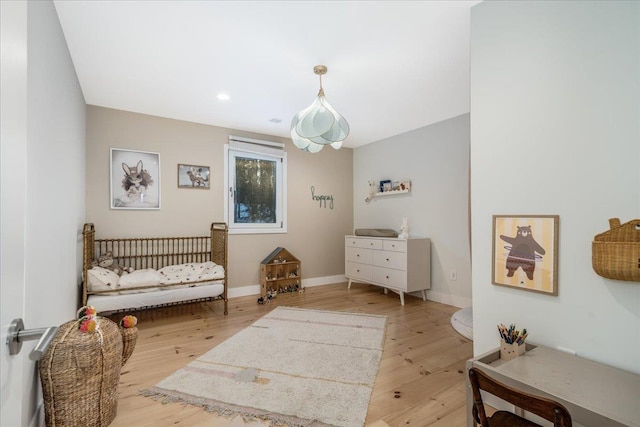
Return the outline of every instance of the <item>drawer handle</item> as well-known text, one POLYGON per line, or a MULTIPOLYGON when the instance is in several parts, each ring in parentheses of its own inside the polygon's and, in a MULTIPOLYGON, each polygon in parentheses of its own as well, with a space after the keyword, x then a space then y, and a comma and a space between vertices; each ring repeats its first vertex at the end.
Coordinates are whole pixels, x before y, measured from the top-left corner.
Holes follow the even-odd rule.
POLYGON ((370 244, 371 245, 373 245, 372 241, 370 244))
POLYGON ((358 254, 355 256, 359 257, 361 255, 358 254))
POLYGON ((389 261, 389 258, 386 258, 386 261, 389 261))
POLYGON ((389 279, 389 276, 387 274, 386 278, 389 279))
POLYGON ((355 271, 360 272, 360 270, 358 269, 355 271))
POLYGON ((392 244, 392 247, 395 248, 395 246, 396 245, 392 244))

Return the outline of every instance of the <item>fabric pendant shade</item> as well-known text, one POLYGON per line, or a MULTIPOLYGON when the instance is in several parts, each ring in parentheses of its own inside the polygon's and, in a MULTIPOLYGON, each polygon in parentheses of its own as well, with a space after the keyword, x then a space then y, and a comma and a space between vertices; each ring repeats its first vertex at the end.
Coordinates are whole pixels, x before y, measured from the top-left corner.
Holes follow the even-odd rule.
POLYGON ((322 86, 322 75, 326 74, 327 68, 322 65, 314 66, 314 73, 320 76, 320 89, 317 97, 311 105, 294 116, 291 123, 291 138, 295 145, 302 150, 314 153, 318 152, 326 145, 330 145, 335 149, 341 148, 343 140, 348 136, 350 130, 347 121, 327 102, 322 86))

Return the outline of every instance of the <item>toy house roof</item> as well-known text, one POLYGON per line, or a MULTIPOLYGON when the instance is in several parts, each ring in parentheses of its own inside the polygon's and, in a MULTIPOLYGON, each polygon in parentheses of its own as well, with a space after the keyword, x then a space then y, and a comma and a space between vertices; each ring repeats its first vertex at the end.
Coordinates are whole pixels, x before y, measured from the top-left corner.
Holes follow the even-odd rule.
POLYGON ((288 261, 300 261, 283 247, 278 247, 269 254, 266 258, 261 261, 261 264, 269 264, 279 257, 281 257, 288 261))

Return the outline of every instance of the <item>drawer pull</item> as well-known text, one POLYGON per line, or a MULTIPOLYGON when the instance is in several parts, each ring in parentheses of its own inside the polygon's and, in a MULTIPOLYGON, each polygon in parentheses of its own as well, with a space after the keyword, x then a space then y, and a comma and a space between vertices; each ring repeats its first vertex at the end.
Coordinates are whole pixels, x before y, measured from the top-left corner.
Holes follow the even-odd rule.
POLYGON ((386 278, 389 279, 389 276, 387 274, 386 278))
POLYGON ((359 274, 360 270, 359 269, 356 270, 359 274))
POLYGON ((359 257, 361 255, 358 254, 355 256, 359 257))

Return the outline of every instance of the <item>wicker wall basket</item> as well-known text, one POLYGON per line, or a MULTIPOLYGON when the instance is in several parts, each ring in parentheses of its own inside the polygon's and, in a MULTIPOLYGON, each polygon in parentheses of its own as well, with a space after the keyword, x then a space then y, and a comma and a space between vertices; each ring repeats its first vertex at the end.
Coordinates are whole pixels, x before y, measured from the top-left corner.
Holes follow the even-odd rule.
POLYGON ((623 224, 616 217, 610 220, 610 230, 595 236, 592 245, 592 265, 595 272, 602 277, 616 280, 640 282, 640 219, 636 219, 623 224))
POLYGON ((115 419, 117 410, 118 386, 123 354, 123 336, 117 324, 107 318, 97 317, 98 328, 93 332, 83 332, 79 330, 77 321, 69 321, 60 326, 53 340, 40 361, 39 368, 43 391, 46 425, 72 427, 76 426, 89 427, 106 427, 115 419))

